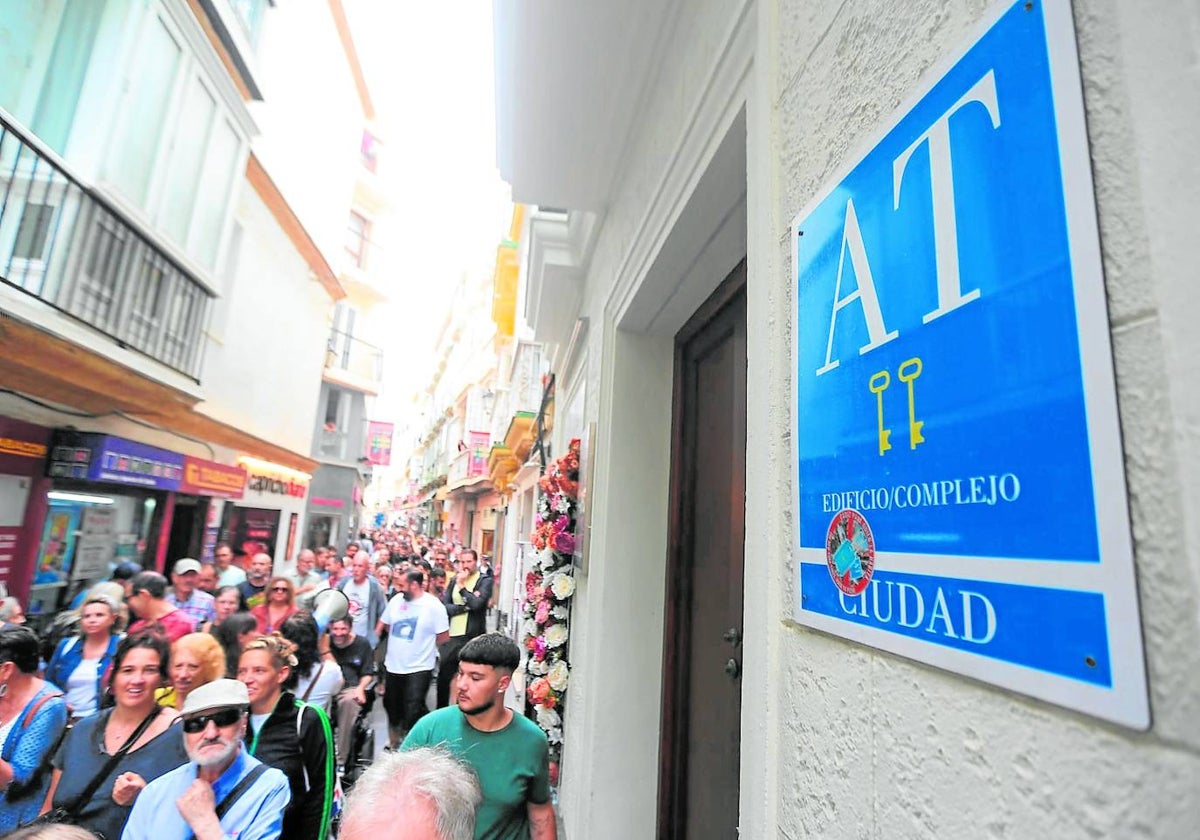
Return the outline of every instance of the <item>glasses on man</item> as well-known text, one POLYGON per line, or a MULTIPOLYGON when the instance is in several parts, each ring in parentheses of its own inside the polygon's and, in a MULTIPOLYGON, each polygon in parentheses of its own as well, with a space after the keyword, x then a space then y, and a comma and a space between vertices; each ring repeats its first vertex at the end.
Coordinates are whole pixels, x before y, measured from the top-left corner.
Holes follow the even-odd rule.
POLYGON ((238 708, 229 708, 206 714, 185 718, 182 723, 183 731, 188 734, 195 734, 201 732, 206 728, 210 720, 219 728, 227 727, 238 722, 242 715, 242 710, 238 708))

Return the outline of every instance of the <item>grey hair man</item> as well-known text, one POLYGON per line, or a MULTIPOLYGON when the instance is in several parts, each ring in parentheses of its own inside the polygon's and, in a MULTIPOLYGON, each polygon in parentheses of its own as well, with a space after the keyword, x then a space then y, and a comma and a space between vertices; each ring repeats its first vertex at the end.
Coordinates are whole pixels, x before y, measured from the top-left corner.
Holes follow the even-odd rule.
POLYGON ((403 752, 385 753, 378 757, 357 781, 346 801, 340 840, 378 840, 381 836, 393 840, 473 840, 477 813, 482 797, 479 784, 473 771, 442 748, 420 748, 403 752))

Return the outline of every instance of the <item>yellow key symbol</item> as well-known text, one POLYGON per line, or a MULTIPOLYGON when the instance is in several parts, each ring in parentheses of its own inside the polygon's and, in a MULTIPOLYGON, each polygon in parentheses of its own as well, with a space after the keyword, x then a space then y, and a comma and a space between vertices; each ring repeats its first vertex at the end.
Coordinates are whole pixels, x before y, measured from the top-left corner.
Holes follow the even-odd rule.
POLYGON ((878 435, 879 447, 879 455, 881 456, 888 450, 892 448, 890 442, 890 430, 884 426, 883 411, 883 392, 890 386, 890 375, 886 369, 874 374, 869 381, 869 389, 877 398, 878 435))
POLYGON ((920 357, 914 357, 902 363, 898 369, 898 378, 907 385, 909 417, 910 449, 914 449, 926 440, 921 432, 925 421, 917 421, 915 417, 914 381, 922 374, 922 363, 920 357))

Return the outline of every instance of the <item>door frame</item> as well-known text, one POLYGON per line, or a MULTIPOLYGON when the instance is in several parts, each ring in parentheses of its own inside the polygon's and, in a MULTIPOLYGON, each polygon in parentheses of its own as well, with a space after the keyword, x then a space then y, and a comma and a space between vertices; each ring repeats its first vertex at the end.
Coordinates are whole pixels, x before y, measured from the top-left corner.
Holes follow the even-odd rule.
POLYGON ((657 821, 657 839, 662 840, 682 840, 686 827, 686 780, 690 697, 684 689, 690 676, 689 644, 691 625, 688 607, 691 599, 691 529, 683 529, 692 503, 692 487, 695 476, 695 441, 684 436, 685 350, 688 343, 741 295, 745 298, 747 289, 747 264, 744 258, 680 330, 675 339, 672 402, 668 532, 665 595, 657 821))

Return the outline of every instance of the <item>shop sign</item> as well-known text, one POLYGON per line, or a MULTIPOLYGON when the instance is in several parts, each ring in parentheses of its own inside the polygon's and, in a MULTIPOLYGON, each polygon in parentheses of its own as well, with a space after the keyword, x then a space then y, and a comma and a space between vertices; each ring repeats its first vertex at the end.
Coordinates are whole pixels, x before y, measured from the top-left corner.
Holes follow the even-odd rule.
POLYGON ((56 430, 51 441, 51 455, 47 471, 50 477, 96 481, 166 490, 177 490, 183 475, 184 455, 109 435, 56 430))
POLYGON ((870 147, 827 185, 793 223, 796 306, 794 361, 799 594, 795 614, 800 623, 1136 728, 1150 724, 1105 296, 1071 8, 1069 0, 1005 3, 993 11, 965 50, 931 76, 870 147))
POLYGON ((256 492, 288 496, 298 498, 304 498, 308 485, 288 479, 282 479, 266 475, 251 473, 246 484, 248 489, 256 492))
POLYGON ((230 499, 242 499, 247 480, 247 473, 244 469, 186 455, 184 462, 183 476, 178 491, 191 494, 218 497, 230 499))
POLYGON ((310 498, 309 502, 310 506, 317 507, 324 507, 341 509, 345 507, 345 501, 341 499, 322 497, 314 497, 310 498))
POLYGON ((11 474, 31 476, 41 472, 42 464, 48 453, 48 442, 50 438, 50 429, 10 418, 0 417, 0 471, 11 474))

